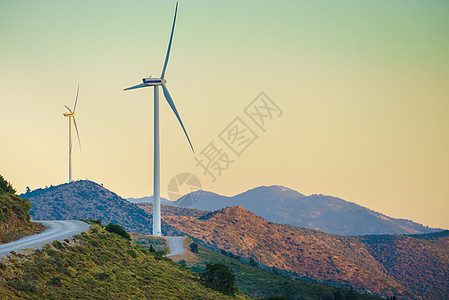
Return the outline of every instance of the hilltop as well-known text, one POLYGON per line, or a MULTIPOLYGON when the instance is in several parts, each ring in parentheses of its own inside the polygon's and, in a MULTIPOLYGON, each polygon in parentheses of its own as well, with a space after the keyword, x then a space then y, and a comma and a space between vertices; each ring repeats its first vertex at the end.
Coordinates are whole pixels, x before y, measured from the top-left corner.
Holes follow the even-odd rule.
POLYGON ((431 238, 427 235, 417 237, 409 236, 355 237, 338 236, 304 228, 272 223, 252 213, 240 206, 215 211, 198 218, 165 216, 165 221, 204 245, 217 250, 222 249, 242 257, 247 260, 251 258, 263 266, 288 271, 299 276, 311 277, 324 281, 337 282, 368 290, 382 296, 394 296, 412 298, 444 298, 449 291, 449 287, 443 282, 445 278, 449 278, 449 244, 447 238, 449 232, 444 232, 431 238))
MULTIPOLYGON (((31 204, 30 214, 35 220, 56 219, 101 219, 104 224, 112 222, 121 225, 128 231, 149 234, 152 232, 152 216, 136 205, 129 202, 102 186, 94 182, 87 180, 80 180, 43 189, 39 189, 22 194, 21 197, 29 199, 31 204)), ((175 234, 177 231, 163 222, 162 227, 164 234, 175 234)))
MULTIPOLYGON (((241 206, 254 213, 272 222, 308 228, 333 234, 344 235, 391 234, 418 234, 435 232, 443 230, 427 227, 409 220, 392 218, 356 204, 336 197, 315 194, 307 196, 286 187, 274 185, 276 186, 261 186, 231 197, 222 196, 211 192, 201 191, 193 192, 190 198, 199 200, 187 208, 211 211, 215 211, 226 207, 241 206)), ((182 199, 168 204, 183 207, 182 199)))

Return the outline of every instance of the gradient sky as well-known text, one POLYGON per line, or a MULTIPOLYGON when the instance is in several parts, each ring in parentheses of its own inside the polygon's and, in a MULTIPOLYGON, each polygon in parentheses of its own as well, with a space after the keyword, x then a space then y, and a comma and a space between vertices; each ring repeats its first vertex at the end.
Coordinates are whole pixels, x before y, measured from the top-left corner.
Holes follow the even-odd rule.
MULTIPOLYGON (((232 155, 218 136, 236 117, 240 117, 259 137, 213 182, 198 168, 183 133, 165 100, 161 99, 161 191, 166 198, 169 179, 181 172, 193 173, 199 178, 204 189, 227 195, 233 195, 261 185, 283 185, 305 194, 321 193, 339 197, 394 217, 411 219, 429 226, 449 228, 449 46, 449 1, 399 1, 319 1, 220 1, 190 0, 180 2, 171 56, 166 75, 167 84, 199 156, 211 141, 232 155), (266 131, 262 131, 245 115, 244 110, 262 90, 282 109, 283 114, 267 123, 266 131)), ((22 193, 27 186, 32 189, 66 182, 68 177, 68 125, 64 105, 73 106, 78 82, 80 89, 77 118, 83 149, 74 148, 74 178, 95 180, 125 198, 152 195, 153 93, 152 88, 123 92, 123 88, 140 83, 143 76, 160 76, 173 18, 175 1, 24 1, 0 0, 0 173, 22 193)))

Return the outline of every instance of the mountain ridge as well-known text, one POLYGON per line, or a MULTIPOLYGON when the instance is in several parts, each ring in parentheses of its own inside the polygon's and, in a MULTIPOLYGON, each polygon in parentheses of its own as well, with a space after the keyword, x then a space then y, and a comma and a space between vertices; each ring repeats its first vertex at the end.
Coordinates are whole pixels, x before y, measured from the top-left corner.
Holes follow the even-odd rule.
POLYGON ((284 270, 323 281, 337 282, 364 289, 385 297, 416 298, 442 298, 449 292, 449 288, 443 278, 449 278, 449 231, 424 235, 411 236, 397 235, 357 236, 338 236, 296 226, 272 223, 240 206, 235 206, 209 213, 201 217, 163 216, 165 221, 207 247, 217 250, 221 249, 247 259, 252 259, 266 267, 284 270))
POLYGON ((305 195, 286 187, 278 185, 257 187, 233 196, 224 196, 208 191, 197 191, 187 194, 174 202, 166 203, 170 205, 209 211, 213 211, 232 206, 240 205, 272 222, 285 224, 313 229, 333 234, 344 235, 389 234, 413 234, 437 232, 444 229, 432 228, 407 219, 391 217, 360 205, 337 197, 319 194, 305 195), (185 197, 196 200, 196 202, 183 201, 185 197), (189 206, 183 204, 188 202, 189 206))

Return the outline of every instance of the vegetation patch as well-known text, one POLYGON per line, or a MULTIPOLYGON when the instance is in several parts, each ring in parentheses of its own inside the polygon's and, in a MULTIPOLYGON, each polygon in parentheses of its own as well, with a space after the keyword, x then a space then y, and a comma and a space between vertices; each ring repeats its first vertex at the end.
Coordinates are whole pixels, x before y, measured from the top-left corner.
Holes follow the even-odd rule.
MULTIPOLYGON (((194 260, 183 260, 178 263, 185 264, 193 270, 200 274, 207 272, 207 265, 221 264, 226 266, 234 276, 235 284, 239 291, 254 298, 265 299, 367 299, 380 299, 377 297, 358 293, 351 289, 347 289, 336 287, 314 282, 310 282, 299 279, 293 279, 288 276, 280 274, 282 271, 274 268, 270 271, 259 268, 257 263, 243 262, 240 257, 229 252, 222 250, 218 253, 199 245, 198 252, 194 255, 198 258, 194 260)), ((185 242, 192 243, 192 240, 185 242)))
MULTIPOLYGON (((75 236, 73 241, 61 245, 57 243, 49 244, 43 249, 27 255, 11 254, 2 261, 0 267, 0 298, 38 299, 66 299, 70 298, 89 299, 230 299, 231 297, 207 287, 198 274, 166 258, 163 254, 157 260, 157 252, 151 252, 114 233, 106 231, 104 227, 95 224, 87 233, 75 236)), ((236 297, 242 299, 247 298, 238 294, 236 297)))
POLYGON ((9 182, 7 181, 0 175, 0 244, 13 241, 25 236, 41 232, 45 227, 41 224, 37 224, 30 221, 30 215, 29 211, 31 207, 30 203, 27 199, 23 199, 16 195, 15 190, 9 182))
POLYGON ((131 238, 124 228, 119 225, 111 223, 109 223, 105 228, 105 230, 109 232, 114 233, 128 240, 131 240, 131 238))
POLYGON ((147 249, 151 251, 158 251, 163 250, 167 251, 169 250, 167 240, 161 237, 150 236, 146 235, 133 235, 132 240, 137 244, 142 246, 147 249))

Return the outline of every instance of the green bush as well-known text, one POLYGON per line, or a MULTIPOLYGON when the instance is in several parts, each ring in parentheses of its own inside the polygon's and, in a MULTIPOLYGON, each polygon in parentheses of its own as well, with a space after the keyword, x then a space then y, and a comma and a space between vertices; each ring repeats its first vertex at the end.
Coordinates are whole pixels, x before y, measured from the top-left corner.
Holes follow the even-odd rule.
POLYGON ((195 242, 194 242, 190 244, 190 248, 193 253, 198 253, 198 244, 195 242))
POLYGON ((206 285, 213 289, 217 290, 227 295, 235 295, 236 289, 234 286, 234 276, 226 265, 219 263, 215 264, 207 264, 206 271, 202 274, 202 278, 206 281, 206 285))
POLYGON ((119 225, 111 223, 110 223, 105 227, 106 231, 117 234, 128 240, 131 240, 131 238, 129 234, 128 234, 124 228, 119 225))
POLYGON ((135 250, 131 249, 127 250, 126 249, 126 253, 132 257, 135 258, 137 257, 137 254, 135 250))
POLYGON ((59 250, 64 250, 65 248, 60 241, 55 240, 55 241, 52 242, 52 245, 59 250))
POLYGON ((154 254, 156 260, 160 260, 167 254, 167 250, 163 249, 162 249, 158 251, 153 252, 155 253, 154 254))

